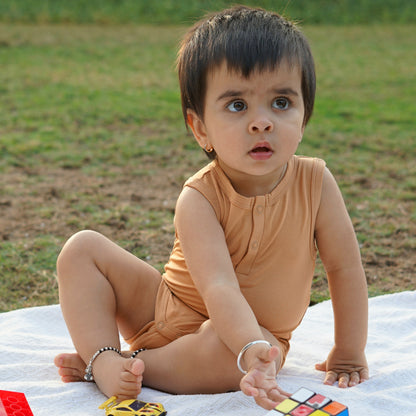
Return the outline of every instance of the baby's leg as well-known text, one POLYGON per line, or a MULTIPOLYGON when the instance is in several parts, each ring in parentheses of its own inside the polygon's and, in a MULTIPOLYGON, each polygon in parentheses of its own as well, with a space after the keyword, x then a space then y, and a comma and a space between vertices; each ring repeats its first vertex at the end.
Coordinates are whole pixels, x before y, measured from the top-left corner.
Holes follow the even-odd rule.
MULTIPOLYGON (((140 358, 145 362, 146 368, 144 375, 143 385, 176 394, 221 393, 240 389, 239 385, 243 374, 237 369, 236 357, 222 342, 218 337, 210 321, 207 321, 197 333, 184 336, 163 347, 144 351, 139 354, 140 358)), ((66 376, 68 381, 78 381, 82 380, 85 365, 77 354, 65 354, 63 358, 67 368, 62 369, 66 376)), ((264 338, 278 347, 282 355, 277 358, 277 367, 280 368, 285 349, 268 330, 263 329, 264 338)), ((287 398, 283 395, 280 400, 287 398)))
MULTIPOLYGON (((119 331, 125 339, 134 335, 145 325, 154 318, 154 312, 156 296, 161 277, 159 272, 98 233, 91 231, 83 231, 70 238, 62 250, 57 263, 60 302, 64 317, 76 349, 83 364, 88 363, 96 351, 108 345, 120 349, 119 331)), ((144 365, 141 360, 127 359, 112 351, 105 351, 97 357, 93 365, 93 374, 98 387, 107 395, 117 395, 121 398, 136 397, 140 390, 144 365)), ((61 355, 54 360, 61 368, 65 367, 65 355, 61 355)), ((62 368, 60 373, 66 373, 62 368)))
MULTIPOLYGON (((210 320, 208 320, 201 327, 199 331, 194 334, 186 335, 161 348, 144 351, 138 355, 145 362, 146 368, 144 375, 143 384, 150 387, 176 394, 220 393, 239 390, 243 375, 237 368, 237 358, 219 338, 210 320)), ((265 339, 278 347, 281 353, 277 359, 277 368, 280 369, 284 348, 268 330, 262 329, 265 339)))

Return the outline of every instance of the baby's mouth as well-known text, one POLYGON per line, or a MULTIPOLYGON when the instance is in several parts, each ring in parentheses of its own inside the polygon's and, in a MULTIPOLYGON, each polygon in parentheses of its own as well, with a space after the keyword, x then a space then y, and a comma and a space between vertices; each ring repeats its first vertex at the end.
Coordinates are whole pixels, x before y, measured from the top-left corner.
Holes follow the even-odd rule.
POLYGON ((261 147, 256 147, 251 150, 251 152, 255 153, 270 152, 271 150, 267 147, 263 146, 259 146, 261 147))
POLYGON ((272 150, 270 144, 267 142, 269 141, 263 141, 256 143, 256 145, 251 149, 250 153, 265 153, 272 152, 272 150))
POLYGON ((261 160, 268 159, 273 153, 273 152, 268 142, 261 142, 261 143, 257 143, 250 151, 249 153, 252 158, 257 160, 261 160))

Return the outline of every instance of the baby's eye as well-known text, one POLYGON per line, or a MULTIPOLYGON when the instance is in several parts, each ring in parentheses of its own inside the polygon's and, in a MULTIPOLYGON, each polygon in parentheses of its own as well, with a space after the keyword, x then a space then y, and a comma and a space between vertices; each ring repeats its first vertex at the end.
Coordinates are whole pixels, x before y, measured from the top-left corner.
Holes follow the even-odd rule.
POLYGON ((281 97, 274 100, 272 106, 280 110, 285 110, 288 108, 290 103, 288 99, 283 97, 281 97))
POLYGON ((246 105, 243 101, 239 100, 237 100, 232 102, 227 106, 227 109, 232 112, 240 112, 246 110, 247 106, 246 105))

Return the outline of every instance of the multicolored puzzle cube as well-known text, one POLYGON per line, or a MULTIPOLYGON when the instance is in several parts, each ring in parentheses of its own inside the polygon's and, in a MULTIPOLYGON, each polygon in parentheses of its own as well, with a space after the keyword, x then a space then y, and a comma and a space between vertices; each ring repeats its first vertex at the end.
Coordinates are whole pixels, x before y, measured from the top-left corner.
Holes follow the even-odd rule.
POLYGON ((318 394, 305 388, 300 388, 298 391, 282 402, 272 410, 265 416, 280 416, 278 415, 291 416, 349 416, 348 408, 344 405, 320 394, 318 394))
POLYGON ((15 392, 0 390, 0 416, 34 416, 25 397, 24 393, 15 392))

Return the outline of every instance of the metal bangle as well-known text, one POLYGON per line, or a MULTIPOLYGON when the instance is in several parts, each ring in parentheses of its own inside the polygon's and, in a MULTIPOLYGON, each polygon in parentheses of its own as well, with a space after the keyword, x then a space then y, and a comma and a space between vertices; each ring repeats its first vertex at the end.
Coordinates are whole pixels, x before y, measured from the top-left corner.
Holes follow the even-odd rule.
POLYGON ((120 355, 121 355, 121 351, 117 348, 113 347, 108 347, 108 346, 102 348, 95 352, 91 359, 90 360, 85 370, 84 380, 89 382, 94 381, 94 378, 92 372, 92 365, 95 359, 102 353, 108 351, 112 351, 116 352, 120 355))
POLYGON ((241 360, 244 354, 248 349, 257 344, 266 344, 270 347, 272 347, 272 344, 269 342, 265 340, 256 340, 258 341, 253 341, 244 346, 241 350, 237 358, 237 366, 240 371, 244 374, 247 374, 247 371, 242 368, 241 364, 241 360))

